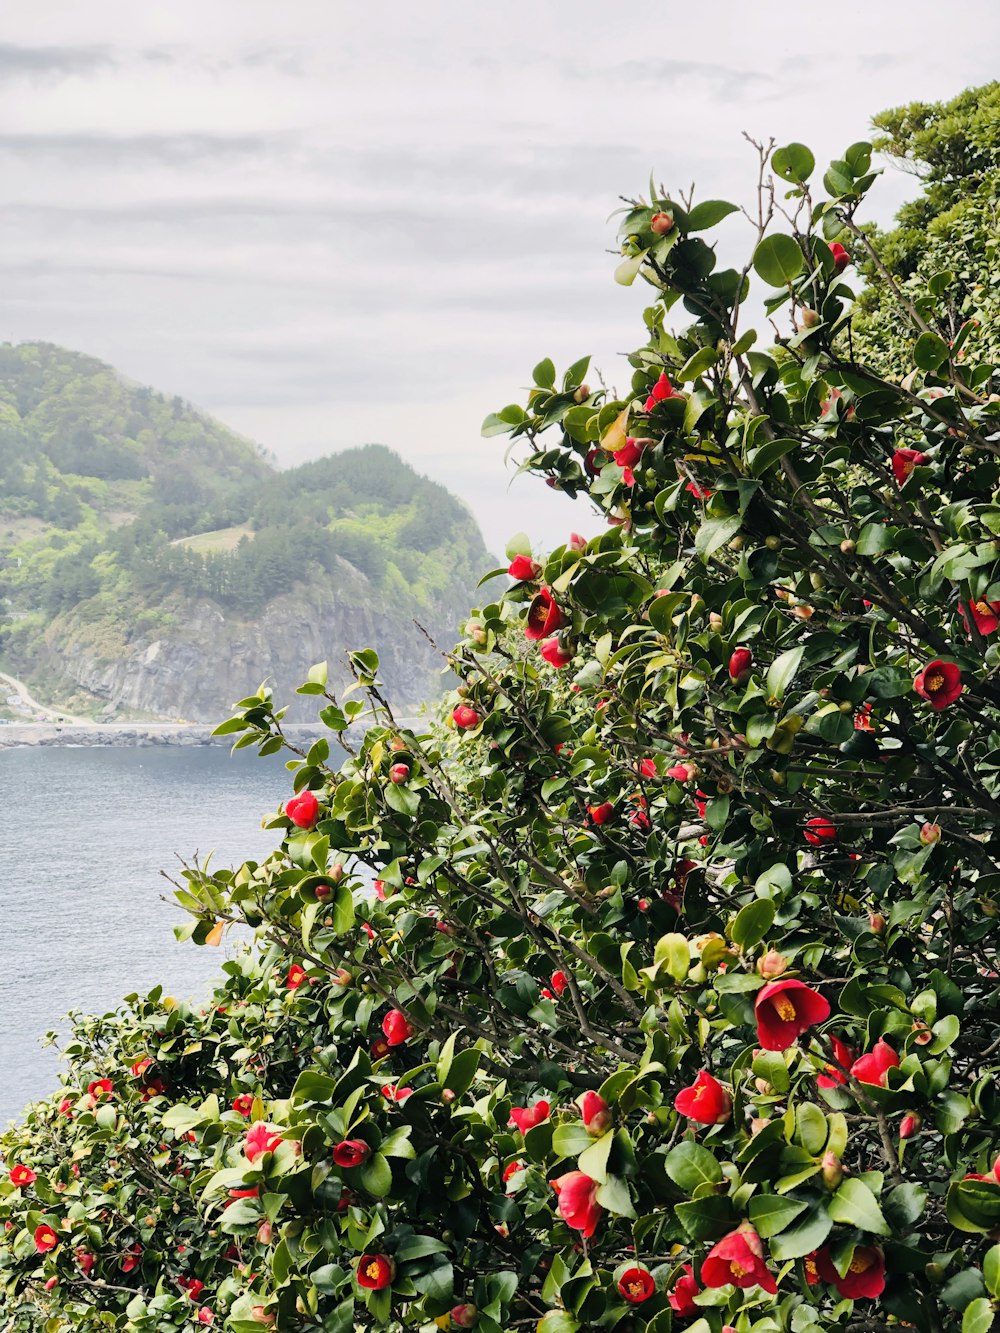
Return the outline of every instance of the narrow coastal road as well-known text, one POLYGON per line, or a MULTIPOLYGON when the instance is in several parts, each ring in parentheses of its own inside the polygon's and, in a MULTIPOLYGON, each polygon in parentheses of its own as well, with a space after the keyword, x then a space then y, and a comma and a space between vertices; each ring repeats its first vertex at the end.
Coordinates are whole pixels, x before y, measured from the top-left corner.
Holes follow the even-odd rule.
POLYGON ((7 691, 17 695, 23 706, 33 710, 46 720, 55 722, 78 723, 88 722, 90 719, 81 718, 61 710, 55 710, 47 707, 32 697, 24 683, 6 673, 0 672, 0 686, 6 687, 7 691))

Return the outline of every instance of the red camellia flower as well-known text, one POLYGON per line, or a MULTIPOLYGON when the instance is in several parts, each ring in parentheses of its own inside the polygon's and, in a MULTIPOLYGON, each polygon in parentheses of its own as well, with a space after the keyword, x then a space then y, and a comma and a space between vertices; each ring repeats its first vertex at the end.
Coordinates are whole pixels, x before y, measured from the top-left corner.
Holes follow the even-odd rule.
POLYGON ((808 820, 803 831, 803 836, 810 845, 817 846, 836 840, 837 834, 835 826, 827 819, 819 815, 808 820))
POLYGON ((563 623, 563 616, 548 587, 542 586, 529 605, 524 631, 525 637, 531 640, 543 640, 554 634, 563 623))
POLYGON ((113 1082, 109 1077, 91 1082, 88 1086, 88 1093, 95 1098, 110 1097, 113 1095, 113 1082))
POLYGON ((832 242, 829 246, 830 251, 834 261, 835 272, 839 274, 852 262, 850 254, 843 245, 838 242, 832 242))
POLYGON ((920 451, 909 448, 902 447, 896 449, 892 457, 891 466, 895 478, 900 488, 904 485, 916 467, 929 461, 928 456, 920 451))
POLYGON ((581 1114, 584 1126, 592 1137, 600 1137, 611 1127, 613 1119, 609 1106, 600 1094, 594 1091, 586 1091, 580 1100, 581 1114))
POLYGON ((846 1299, 875 1298, 882 1294, 885 1286, 885 1263, 882 1250, 875 1246, 860 1246, 855 1249, 847 1273, 842 1276, 838 1273, 826 1249, 822 1248, 815 1253, 815 1269, 822 1280, 833 1285, 841 1297, 846 1299))
POLYGON ((413 1034, 413 1028, 403 1012, 398 1009, 392 1009, 384 1017, 382 1023, 382 1030, 390 1046, 397 1046, 405 1043, 413 1034))
POLYGON ((703 500, 709 499, 712 495, 713 491, 694 482, 688 482, 684 489, 693 495, 696 499, 703 500))
POLYGON ((739 647, 733 651, 730 658, 728 669, 731 680, 736 684, 740 684, 747 679, 751 671, 753 663, 753 655, 751 649, 744 647, 739 647))
POLYGON ((599 826, 608 822, 614 816, 614 805, 608 801, 598 805, 588 805, 587 809, 592 823, 599 826))
POLYGON ((969 618, 970 614, 977 631, 984 636, 994 633, 1000 625, 1000 602, 988 602, 984 600, 980 600, 969 603, 959 603, 960 613, 967 632, 969 631, 969 618))
POLYGON ((640 459, 645 448, 650 441, 628 437, 624 446, 612 454, 614 462, 623 468, 633 468, 640 459))
POLYGON ((361 1165, 367 1160, 371 1153, 371 1148, 365 1141, 358 1139, 342 1141, 333 1147, 332 1153, 333 1159, 336 1165, 343 1168, 353 1168, 361 1165))
POLYGON ((824 1074, 817 1076, 817 1085, 822 1088, 835 1088, 846 1083, 848 1074, 851 1070, 855 1058, 853 1050, 837 1037, 832 1035, 831 1042, 836 1064, 826 1065, 824 1074))
POLYGON ((12 1167, 10 1171, 9 1178, 10 1184, 18 1189, 32 1184, 37 1178, 36 1174, 31 1169, 24 1165, 18 1164, 12 1167))
POLYGON ((305 979, 306 975, 305 970, 300 964, 293 964, 290 969, 286 979, 286 987, 290 990, 295 990, 299 988, 305 979))
POLYGON ((936 711, 941 711, 956 701, 963 689, 960 669, 955 663, 947 663, 937 659, 927 665, 921 673, 914 679, 913 688, 918 695, 930 703, 936 711))
POLYGON ((700 1307, 695 1303, 693 1298, 699 1294, 701 1290, 693 1273, 692 1265, 685 1265, 683 1275, 678 1279, 668 1297, 669 1303, 673 1310, 682 1317, 690 1317, 700 1312, 700 1307))
POLYGON ((197 1300, 204 1288, 204 1282, 198 1279, 179 1277, 177 1280, 178 1284, 186 1293, 189 1299, 193 1301, 197 1300))
POLYGON ((645 403, 645 411, 649 412, 653 410, 658 402, 664 401, 673 397, 682 396, 676 393, 670 383, 665 372, 662 372, 645 403))
POLYGON ((46 1224, 40 1224, 34 1232, 34 1242, 36 1250, 40 1255, 55 1248, 58 1243, 58 1237, 52 1227, 46 1224))
POLYGON ((151 1058, 147 1056, 133 1063, 130 1067, 130 1072, 133 1077, 140 1077, 152 1064, 151 1058))
POLYGON ((362 1255, 358 1262, 357 1271, 357 1279, 359 1286, 371 1290, 382 1290, 391 1284, 394 1273, 394 1264, 388 1257, 369 1253, 362 1255))
POLYGON ((136 1243, 122 1256, 119 1266, 123 1273, 127 1273, 132 1271, 140 1264, 143 1251, 141 1245, 136 1243))
POLYGON ((827 1019, 830 1014, 830 1005, 819 993, 800 981, 793 979, 781 979, 765 986, 758 993, 754 1006, 760 1045, 767 1051, 781 1051, 787 1049, 806 1029, 827 1019))
POLYGON ((213 1313, 210 1307, 204 1306, 199 1309, 196 1317, 198 1322, 203 1325, 211 1325, 214 1319, 213 1313))
POLYGON ((683 783, 688 781, 692 774, 691 768, 687 765, 679 763, 670 767, 665 775, 676 781, 683 783))
POLYGON ((732 1107, 731 1098, 721 1084, 707 1071, 703 1070, 698 1075, 693 1085, 680 1091, 674 1101, 674 1107, 681 1114, 698 1123, 705 1124, 723 1124, 730 1118, 732 1107))
POLYGON ((522 1162, 515 1160, 508 1164, 502 1174, 503 1183, 506 1185, 515 1174, 524 1170, 524 1166, 522 1162))
POLYGON ((247 1158, 250 1162, 254 1162, 266 1152, 273 1152, 282 1141, 282 1136, 264 1122, 257 1122, 248 1131, 244 1141, 244 1151, 247 1158))
POLYGON ((887 1087, 887 1072, 889 1068, 898 1067, 900 1063, 899 1056, 884 1040, 879 1040, 872 1051, 858 1058, 851 1067, 850 1073, 862 1083, 887 1087))
POLYGON ((254 1100, 253 1095, 248 1093, 237 1095, 232 1104, 232 1109, 237 1113, 245 1118, 251 1114, 254 1100))
POLYGON ((459 1328, 472 1328, 478 1322, 479 1312, 476 1306, 470 1303, 464 1303, 452 1307, 450 1314, 451 1322, 459 1328))
POLYGON ((285 802, 285 814, 298 828, 309 829, 315 824, 319 810, 319 801, 313 792, 307 789, 285 802))
POLYGON ((452 711, 452 721, 457 728, 464 730, 472 729, 478 726, 481 720, 480 714, 473 708, 467 705, 459 705, 452 711))
POLYGON ((542 643, 540 650, 541 656, 552 666, 558 669, 566 666, 571 662, 574 652, 572 648, 564 646, 558 637, 553 636, 542 643))
POLYGON ((571 1229, 579 1230, 584 1238, 590 1238, 594 1233, 604 1210, 595 1199, 600 1184, 583 1172, 575 1170, 549 1182, 557 1194, 559 1214, 571 1229))
POLYGON ((530 1108, 512 1108, 510 1114, 508 1123, 517 1127, 523 1135, 529 1130, 546 1119, 550 1113, 550 1103, 546 1100, 540 1099, 530 1108))
POLYGON ((562 971, 555 971, 550 978, 550 983, 553 990, 557 996, 561 996, 565 991, 569 984, 568 976, 562 971))
POLYGON ((388 1100, 400 1103, 404 1102, 413 1092, 413 1088, 401 1088, 397 1085, 387 1084, 381 1087, 382 1096, 388 1100))
POLYGON ((618 1290, 625 1300, 634 1304, 642 1303, 654 1294, 656 1287, 655 1281, 651 1274, 644 1268, 636 1266, 628 1269, 621 1276, 617 1284, 618 1290))
POLYGON ((512 561, 508 568, 508 576, 518 581, 533 581, 541 571, 541 566, 528 555, 518 555, 512 561))
POLYGON ((78 1265, 85 1277, 89 1277, 96 1261, 96 1257, 88 1251, 79 1247, 75 1252, 75 1258, 78 1265))
POLYGON ((716 1288, 728 1285, 745 1288, 757 1285, 770 1294, 777 1294, 777 1284, 763 1261, 763 1248, 758 1234, 749 1224, 744 1224, 717 1243, 709 1252, 702 1265, 701 1278, 706 1287, 716 1288))
POLYGON ((653 778, 657 776, 657 769, 656 760, 650 757, 647 757, 640 761, 637 770, 640 777, 647 778, 653 778))

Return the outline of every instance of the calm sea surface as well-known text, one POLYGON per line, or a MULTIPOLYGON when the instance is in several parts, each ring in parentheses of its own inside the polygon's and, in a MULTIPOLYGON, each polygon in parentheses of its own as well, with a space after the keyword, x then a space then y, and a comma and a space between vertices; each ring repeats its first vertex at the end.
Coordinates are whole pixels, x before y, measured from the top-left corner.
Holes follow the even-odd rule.
POLYGON ((64 1031, 63 1017, 70 1008, 96 1013, 113 1009, 124 995, 160 984, 178 998, 200 998, 230 950, 176 943, 171 928, 185 919, 159 871, 176 871, 179 855, 188 861, 214 851, 213 865, 229 866, 260 857, 277 845, 279 832, 260 829, 261 816, 274 811, 290 790, 290 778, 279 757, 263 759, 244 751, 231 756, 226 747, 112 749, 47 747, 0 751, 0 1127, 19 1114, 28 1102, 56 1087, 59 1064, 54 1049, 41 1047, 38 1040, 54 1027, 64 1031))

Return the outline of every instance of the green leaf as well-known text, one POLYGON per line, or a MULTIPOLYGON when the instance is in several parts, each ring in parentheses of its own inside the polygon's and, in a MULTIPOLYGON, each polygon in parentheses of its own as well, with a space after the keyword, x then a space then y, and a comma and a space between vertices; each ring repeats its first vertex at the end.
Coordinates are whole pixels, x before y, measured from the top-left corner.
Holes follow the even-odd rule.
POLYGON ((774 151, 771 158, 771 167, 778 176, 791 183, 800 184, 807 181, 815 167, 815 157, 808 147, 800 143, 794 142, 774 151))
POLYGON ((772 1257, 778 1262, 784 1262, 805 1256, 823 1244, 832 1229, 833 1222, 825 1206, 817 1204, 806 1214, 802 1216, 788 1229, 770 1240, 769 1249, 772 1257))
POLYGON ((729 517, 709 520, 702 524, 695 537, 695 550, 706 563, 714 552, 738 534, 742 520, 738 514, 729 517))
POLYGON ((890 1228, 872 1191, 858 1178, 847 1178, 841 1185, 828 1204, 829 1213, 833 1221, 855 1226, 871 1234, 884 1236, 890 1234, 890 1228))
POLYGON ((749 1217, 759 1235, 766 1240, 782 1232, 810 1206, 805 1202, 792 1198, 773 1195, 761 1195, 751 1198, 749 1206, 749 1217))
POLYGON ((611 1149, 615 1140, 615 1130, 610 1130, 596 1140, 591 1139, 591 1145, 580 1155, 577 1168, 593 1179, 603 1184, 607 1178, 607 1167, 611 1149))
POLYGON ((751 474, 755 478, 762 477, 784 457, 799 445, 800 441, 788 438, 777 438, 766 442, 748 454, 748 462, 751 474))
POLYGON ((895 1187, 883 1201, 883 1211, 891 1226, 900 1233, 910 1229, 923 1213, 927 1200, 927 1191, 921 1186, 910 1181, 895 1187))
POLYGON ((755 249, 752 262, 756 272, 769 286, 778 288, 788 286, 804 267, 804 256, 798 243, 790 236, 779 233, 763 239, 755 249))
POLYGON ((599 1186, 596 1196, 597 1202, 609 1211, 617 1215, 632 1218, 636 1216, 628 1186, 625 1180, 618 1176, 608 1176, 604 1183, 599 1186))
POLYGON ((799 1143, 811 1156, 818 1156, 826 1144, 828 1129, 826 1117, 819 1107, 810 1102, 802 1102, 796 1108, 796 1132, 799 1143))
POLYGON ((512 561, 518 555, 532 556, 532 545, 530 537, 525 532, 518 532, 508 540, 505 551, 508 561, 512 561))
POLYGON ((576 1333, 580 1326, 578 1321, 565 1311, 553 1309, 546 1312, 536 1326, 536 1333, 576 1333))
POLYGON ((914 345, 913 359, 917 367, 928 372, 937 370, 939 366, 948 360, 950 353, 948 345, 940 336, 929 331, 921 334, 914 345))
POLYGON ((689 1140, 684 1140, 673 1148, 665 1159, 665 1170, 670 1179, 684 1192, 690 1194, 700 1185, 718 1183, 723 1179, 721 1166, 709 1150, 689 1140))
POLYGON ((552 1139, 552 1149, 558 1156, 566 1158, 574 1158, 588 1149, 594 1142, 580 1120, 557 1124, 553 1132, 552 1139))
POLYGON ((392 1172, 388 1162, 381 1152, 372 1154, 362 1166, 358 1168, 360 1183, 367 1192, 377 1198, 385 1197, 392 1188, 392 1172))
POLYGON ((802 645, 788 650, 777 657, 771 664, 768 670, 765 685, 765 692, 768 698, 781 700, 799 669, 805 650, 802 645))
POLYGON ((758 898, 744 906, 729 923, 728 932, 734 943, 742 950, 750 949, 764 938, 774 922, 776 911, 776 905, 772 900, 765 898, 758 898))
POLYGON ((731 1229, 736 1217, 732 1202, 729 1198, 717 1195, 709 1195, 676 1205, 674 1212, 690 1238, 694 1240, 702 1240, 719 1236, 731 1229))
POLYGON ((987 1290, 995 1297, 1000 1296, 1000 1244, 996 1244, 988 1251, 983 1261, 983 1276, 987 1290))
POLYGON ((694 206, 688 214, 685 225, 685 231, 690 232, 702 231, 716 225, 727 216, 739 210, 737 205, 722 200, 707 200, 694 206))
POLYGON ((625 259, 615 268, 614 279, 616 283, 626 286, 631 286, 635 279, 649 251, 644 250, 636 255, 625 259))
POLYGON ((690 382, 696 379, 708 369, 715 364, 718 359, 718 353, 714 347, 702 347, 688 359, 675 376, 678 383, 690 382))
POLYGON ((532 373, 533 381, 537 386, 548 389, 553 389, 555 385, 556 375, 555 367, 551 359, 545 358, 536 365, 532 373))
POLYGON ((962 1333, 990 1333, 994 1323, 995 1313, 992 1302, 986 1297, 980 1297, 969 1305, 964 1312, 962 1322, 962 1333))

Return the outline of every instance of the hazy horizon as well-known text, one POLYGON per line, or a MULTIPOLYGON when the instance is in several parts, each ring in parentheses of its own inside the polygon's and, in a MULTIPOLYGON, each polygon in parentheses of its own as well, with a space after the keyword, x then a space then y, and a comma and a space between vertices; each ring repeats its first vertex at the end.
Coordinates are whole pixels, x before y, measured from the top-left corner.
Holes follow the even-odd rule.
MULTIPOLYGON (((388 3, 376 28, 357 7, 303 0, 289 13, 261 0, 140 10, 119 0, 94 0, 86 7, 46 0, 6 15, 0 51, 0 153, 8 199, 0 219, 6 300, 0 338, 56 342, 109 362, 130 378, 185 398, 264 446, 284 465, 366 442, 384 443, 467 501, 495 552, 516 528, 551 546, 584 522, 583 512, 529 478, 510 484, 502 440, 480 440, 482 417, 521 395, 535 361, 549 354, 560 367, 589 352, 610 383, 621 374, 620 354, 640 342, 643 292, 614 285, 611 213, 620 194, 644 191, 651 170, 670 188, 697 185, 699 197, 749 198, 756 164, 740 132, 808 142, 822 163, 868 133, 871 114, 904 101, 942 99, 989 78, 1000 11, 972 2, 948 20, 953 42, 930 42, 939 11, 928 3, 845 4, 800 23, 779 0, 746 9, 728 0, 698 14, 655 13, 627 29, 597 2, 476 9, 441 0, 418 12, 388 3)), ((891 170, 872 193, 873 216, 886 223, 915 184, 891 170)), ((722 247, 744 245, 738 217, 722 231, 722 247)))

